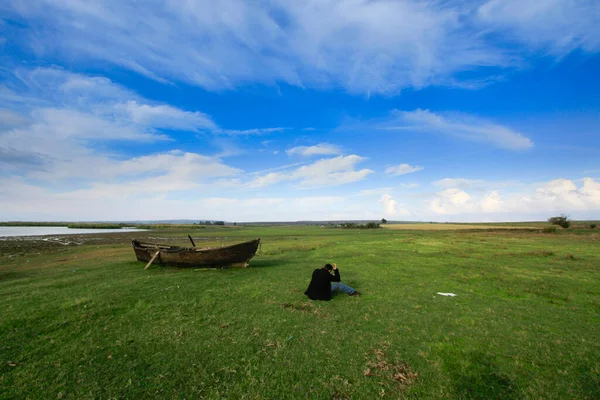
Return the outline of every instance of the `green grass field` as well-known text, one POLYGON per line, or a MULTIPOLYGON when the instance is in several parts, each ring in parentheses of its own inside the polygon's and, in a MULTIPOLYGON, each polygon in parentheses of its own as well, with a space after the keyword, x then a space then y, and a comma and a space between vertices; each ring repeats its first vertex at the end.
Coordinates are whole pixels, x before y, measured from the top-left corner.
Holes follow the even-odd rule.
POLYGON ((187 245, 185 229, 80 236, 68 245, 50 241, 0 240, 0 398, 151 398, 338 399, 412 398, 467 399, 600 399, 600 232, 589 230, 543 234, 539 230, 429 231, 393 229, 353 230, 295 226, 291 227, 209 227, 192 233, 198 246, 230 243, 260 236, 264 244, 249 268, 207 271, 152 267, 147 271, 136 261, 128 240, 134 237, 187 245), (337 294, 331 302, 309 302, 303 294, 313 269, 333 260, 338 263, 343 281, 364 293, 360 298, 337 294), (457 298, 438 296, 437 292, 456 292, 457 298))

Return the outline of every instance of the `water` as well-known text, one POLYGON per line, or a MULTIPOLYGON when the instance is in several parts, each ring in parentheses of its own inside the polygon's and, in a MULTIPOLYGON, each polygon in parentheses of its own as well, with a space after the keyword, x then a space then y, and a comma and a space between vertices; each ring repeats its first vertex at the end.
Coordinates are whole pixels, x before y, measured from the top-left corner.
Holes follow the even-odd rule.
POLYGON ((65 227, 40 227, 32 226, 22 227, 0 226, 0 237, 21 236, 32 236, 55 235, 83 234, 106 233, 117 232, 121 233, 145 231, 144 230, 132 228, 110 229, 72 229, 65 227))

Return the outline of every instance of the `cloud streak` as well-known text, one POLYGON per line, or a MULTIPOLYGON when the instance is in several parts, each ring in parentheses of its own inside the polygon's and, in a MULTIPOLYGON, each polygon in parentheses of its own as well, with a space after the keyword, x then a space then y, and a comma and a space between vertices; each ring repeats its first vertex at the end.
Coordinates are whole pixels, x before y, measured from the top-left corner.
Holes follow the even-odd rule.
POLYGON ((363 169, 357 170, 356 165, 366 159, 357 155, 349 155, 319 160, 309 165, 305 165, 287 173, 273 172, 260 176, 247 183, 247 186, 251 188, 259 188, 286 181, 295 182, 296 187, 302 189, 329 186, 335 186, 360 181, 366 178, 370 174, 374 172, 369 169, 363 169))
POLYGON ((233 136, 244 136, 257 135, 257 136, 269 134, 277 132, 282 132, 286 129, 282 127, 276 127, 272 128, 256 128, 243 130, 225 129, 218 129, 214 131, 215 133, 233 136))
POLYGON ((412 173, 420 171, 424 169, 422 166, 412 166, 408 164, 400 164, 400 165, 388 167, 385 171, 386 174, 394 176, 398 176, 412 173))
POLYGON ((389 118, 378 126, 379 129, 393 131, 413 131, 447 135, 470 141, 487 143, 497 147, 512 150, 526 150, 533 147, 533 142, 520 132, 482 118, 462 113, 455 113, 441 114, 421 109, 411 111, 394 110, 389 118))
POLYGON ((331 144, 325 143, 315 145, 311 146, 302 146, 296 147, 286 150, 286 153, 291 156, 294 155, 306 156, 307 157, 315 155, 332 155, 341 154, 341 149, 337 146, 331 144))

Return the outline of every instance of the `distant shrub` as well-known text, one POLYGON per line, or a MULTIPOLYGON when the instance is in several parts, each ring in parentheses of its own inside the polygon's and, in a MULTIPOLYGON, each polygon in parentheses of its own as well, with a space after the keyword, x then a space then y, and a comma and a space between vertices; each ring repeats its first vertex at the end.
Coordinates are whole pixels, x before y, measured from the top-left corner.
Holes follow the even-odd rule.
POLYGON ((557 225, 560 226, 565 229, 569 228, 571 224, 571 222, 565 214, 561 214, 560 216, 552 217, 547 220, 553 225, 557 225))
POLYGON ((381 224, 386 224, 387 222, 388 221, 384 218, 381 219, 381 224))
POLYGON ((597 225, 594 223, 593 223, 589 225, 590 229, 595 229, 597 225))
POLYGON ((557 233, 557 227, 555 226, 549 226, 551 227, 547 227, 543 228, 542 232, 545 233, 549 233, 553 234, 557 233))

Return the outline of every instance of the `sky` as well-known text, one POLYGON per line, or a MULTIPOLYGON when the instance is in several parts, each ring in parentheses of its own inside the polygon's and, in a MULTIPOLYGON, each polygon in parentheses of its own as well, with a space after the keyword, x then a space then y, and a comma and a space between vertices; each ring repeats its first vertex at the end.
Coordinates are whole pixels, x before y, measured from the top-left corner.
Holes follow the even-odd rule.
POLYGON ((596 0, 286 0, 156 1, 4 0, 0 5, 0 220, 98 221, 176 219, 223 220, 233 222, 321 220, 390 220, 455 222, 532 221, 564 213, 574 219, 600 219, 600 3, 596 0))

